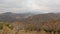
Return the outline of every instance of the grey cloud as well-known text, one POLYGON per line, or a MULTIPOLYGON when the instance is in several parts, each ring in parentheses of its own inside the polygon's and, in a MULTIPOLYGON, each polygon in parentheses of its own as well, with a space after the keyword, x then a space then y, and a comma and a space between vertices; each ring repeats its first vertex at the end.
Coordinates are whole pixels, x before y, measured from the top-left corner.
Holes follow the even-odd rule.
POLYGON ((24 11, 24 10, 35 10, 35 9, 38 9, 38 10, 46 10, 48 12, 48 9, 54 12, 54 11, 60 11, 60 0, 0 0, 0 11, 12 11, 12 12, 15 11, 16 12, 16 11, 24 11), (33 1, 29 3, 28 1, 33 1), (17 9, 17 10, 16 10, 17 9), (47 9, 47 10, 46 10, 47 9))

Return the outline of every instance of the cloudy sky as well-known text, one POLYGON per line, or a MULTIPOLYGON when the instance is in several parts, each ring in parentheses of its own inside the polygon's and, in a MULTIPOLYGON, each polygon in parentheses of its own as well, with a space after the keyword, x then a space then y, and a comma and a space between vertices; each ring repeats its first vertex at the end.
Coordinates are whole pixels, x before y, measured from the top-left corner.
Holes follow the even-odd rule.
POLYGON ((60 0, 0 0, 0 13, 6 12, 10 11, 8 12, 17 12, 17 13, 21 12, 25 12, 28 11, 26 12, 31 11, 35 11, 36 10, 38 12, 60 12, 60 0))

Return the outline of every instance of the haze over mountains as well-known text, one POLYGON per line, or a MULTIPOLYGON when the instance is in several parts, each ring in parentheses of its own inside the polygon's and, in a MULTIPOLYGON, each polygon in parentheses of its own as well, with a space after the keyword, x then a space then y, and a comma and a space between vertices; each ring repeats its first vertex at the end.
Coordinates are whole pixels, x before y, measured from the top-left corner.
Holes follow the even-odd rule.
POLYGON ((60 20, 60 13, 48 13, 44 14, 40 14, 28 17, 26 20, 29 22, 29 21, 34 22, 36 21, 38 23, 39 22, 43 22, 55 20, 60 20))
POLYGON ((19 13, 21 14, 17 13, 8 12, 0 14, 0 21, 13 21, 20 20, 24 18, 28 18, 27 17, 35 14, 31 13, 19 13))
POLYGON ((38 21, 36 22, 46 21, 59 20, 60 20, 60 13, 47 13, 41 14, 40 12, 40 14, 35 12, 35 13, 28 12, 26 13, 17 13, 8 12, 0 14, 0 21, 20 21, 20 20, 24 21, 24 20, 28 22, 31 22, 29 21, 33 22, 38 21))

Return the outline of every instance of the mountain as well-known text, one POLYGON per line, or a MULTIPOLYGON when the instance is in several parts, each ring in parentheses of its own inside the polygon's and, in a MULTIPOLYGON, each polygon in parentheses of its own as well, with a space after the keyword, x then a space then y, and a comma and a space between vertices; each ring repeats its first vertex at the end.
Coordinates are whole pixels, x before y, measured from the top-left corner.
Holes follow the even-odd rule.
POLYGON ((27 23, 39 24, 43 22, 46 23, 44 22, 53 21, 60 20, 60 13, 48 13, 44 14, 40 14, 28 17, 25 21, 27 23))
POLYGON ((0 21, 16 21, 24 19, 32 15, 35 15, 31 13, 17 13, 7 12, 5 13, 0 14, 0 21))
POLYGON ((0 21, 11 21, 9 22, 16 21, 23 21, 27 23, 27 22, 30 23, 28 22, 34 23, 34 22, 38 23, 48 21, 56 20, 60 20, 60 13, 48 13, 40 14, 36 14, 32 12, 22 13, 17 13, 8 12, 0 14, 0 21))
MULTIPOLYGON (((54 24, 54 28, 56 25, 56 28, 58 24, 60 27, 59 23, 60 25, 60 13, 49 13, 39 14, 27 13, 16 13, 6 12, 8 13, 4 13, 0 14, 0 21, 4 21, 4 24, 6 20, 8 22, 16 25, 17 24, 17 26, 21 26, 19 25, 18 24, 22 24, 20 25, 24 28, 33 28, 31 27, 39 29, 44 28, 50 28, 51 25, 51 28, 54 24), (47 27, 45 27, 46 25, 47 27), (47 26, 47 25, 48 25, 49 26, 47 26)), ((18 28, 16 26, 14 27, 18 28)), ((60 29, 60 28, 59 27, 59 29, 60 29)))

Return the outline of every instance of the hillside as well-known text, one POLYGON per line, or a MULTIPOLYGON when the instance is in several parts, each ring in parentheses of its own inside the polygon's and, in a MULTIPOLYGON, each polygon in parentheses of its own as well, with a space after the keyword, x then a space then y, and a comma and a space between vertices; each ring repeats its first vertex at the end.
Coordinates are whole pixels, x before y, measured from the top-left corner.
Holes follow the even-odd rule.
POLYGON ((40 14, 28 17, 26 20, 23 20, 27 23, 31 23, 39 25, 38 24, 40 25, 40 23, 44 23, 49 21, 53 21, 60 20, 60 13, 48 13, 46 14, 40 14))
MULTIPOLYGON (((4 13, 4 14, 0 14, 0 18, 2 21, 4 20, 5 21, 6 20, 6 21, 10 21, 10 22, 0 22, 0 29, 1 29, 1 32, 0 33, 2 33, 3 34, 4 33, 4 34, 9 34, 10 32, 11 34, 18 34, 19 33, 19 34, 22 33, 22 34, 41 34, 42 33, 42 34, 52 34, 52 31, 55 34, 57 32, 57 33, 60 33, 60 13, 46 13, 46 14, 35 14, 35 15, 32 15, 26 18, 24 18, 20 20, 20 19, 16 19, 16 16, 17 18, 22 18, 22 17, 20 17, 20 14, 19 15, 15 14, 15 13, 4 13), (14 21, 14 22, 11 22, 11 21, 14 21), (19 17, 17 17, 18 15, 19 17), (1 19, 1 18, 3 18, 1 19), (4 20, 4 19, 6 19, 4 20), (12 20, 10 21, 10 20, 12 20), (23 20, 21 21, 21 20, 23 20), (2 24, 4 24, 2 25, 2 24), (6 27, 6 26, 8 26, 6 27), (5 30, 5 29, 7 29, 5 30), (2 19, 3 19, 3 20, 2 19), (15 21, 14 20, 15 20, 15 21)), ((24 16, 22 15, 22 16, 24 16)))
POLYGON ((7 12, 5 13, 0 14, 0 21, 9 21, 10 22, 15 21, 19 21, 24 19, 34 14, 28 13, 18 13, 20 14, 16 13, 7 12))
POLYGON ((34 23, 34 22, 38 23, 43 22, 55 20, 60 20, 60 13, 52 13, 40 14, 28 13, 15 13, 8 12, 0 14, 0 21, 7 21, 11 22, 16 21, 21 21, 29 23, 30 22, 34 23))

